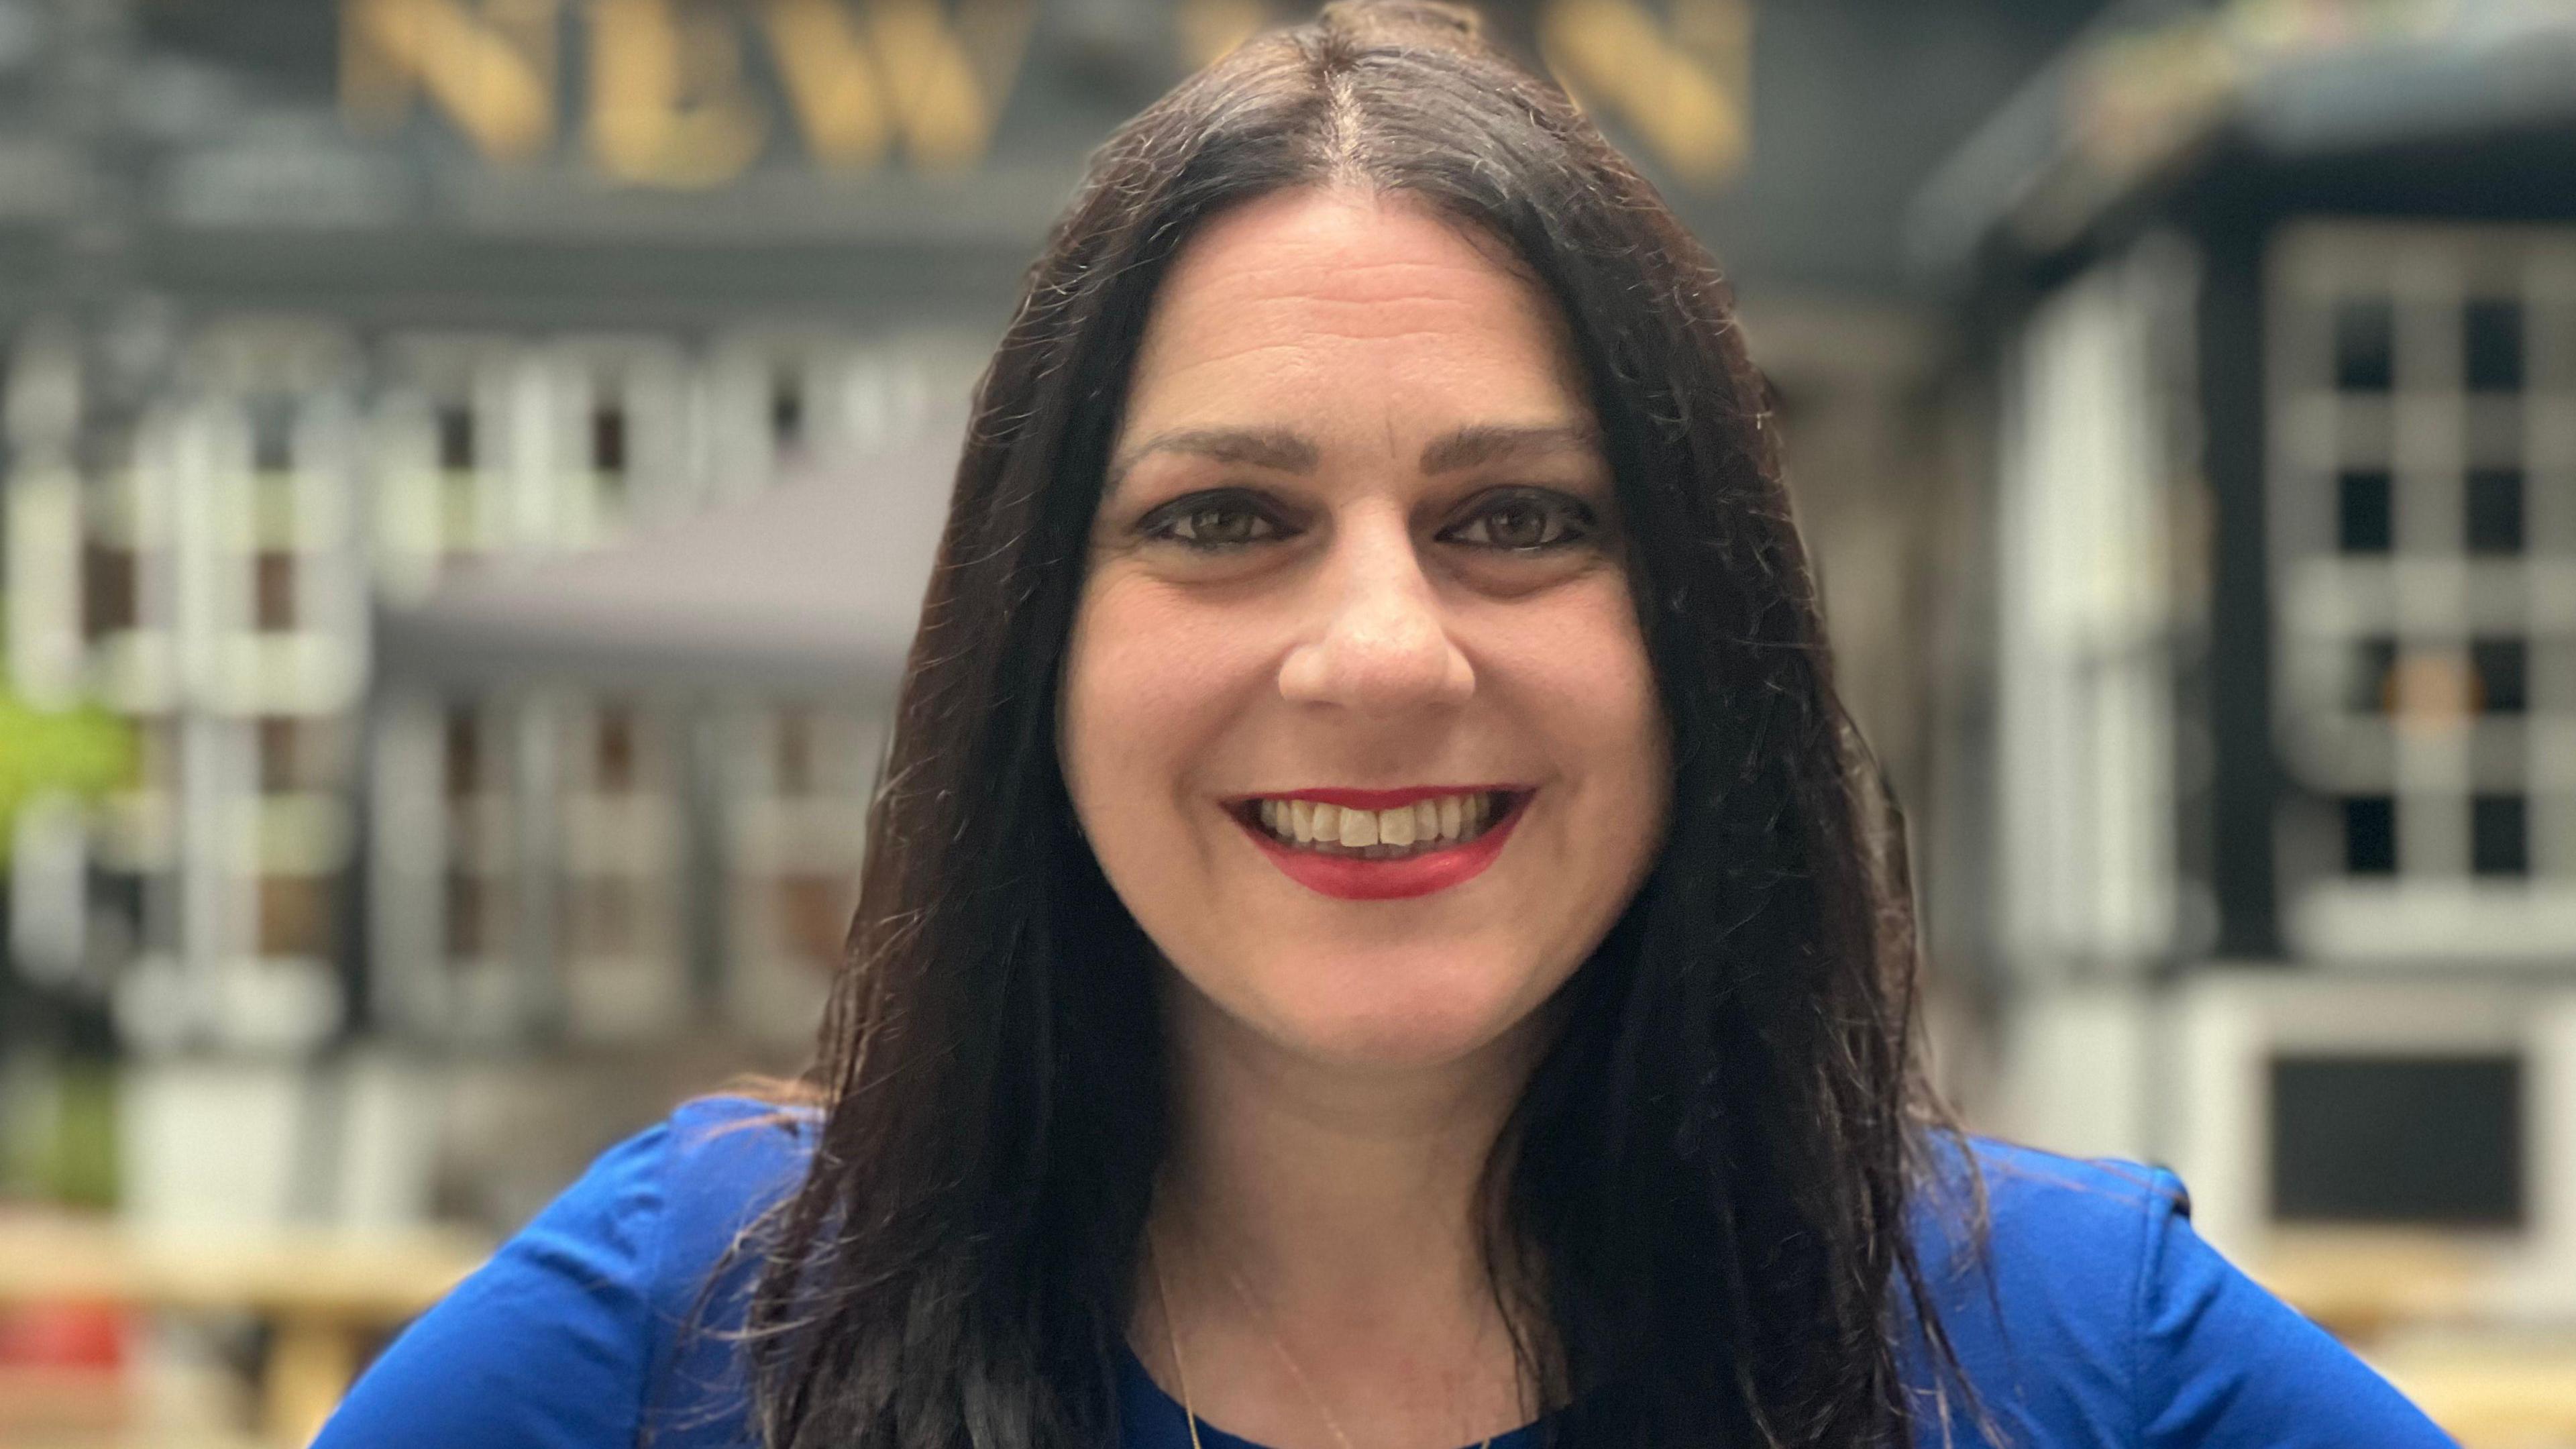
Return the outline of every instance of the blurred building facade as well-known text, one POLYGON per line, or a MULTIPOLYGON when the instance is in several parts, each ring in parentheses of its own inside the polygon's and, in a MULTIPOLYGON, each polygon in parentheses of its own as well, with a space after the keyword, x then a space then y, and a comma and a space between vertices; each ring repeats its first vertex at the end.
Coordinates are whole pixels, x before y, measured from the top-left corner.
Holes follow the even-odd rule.
MULTIPOLYGON (((12 821, 9 915, 12 1038, 103 1040, 121 1060, 126 1208, 141 1216, 412 1218, 441 1206, 509 1219, 648 1105, 721 1068, 795 1064, 847 918, 879 705, 854 679, 783 688, 547 681, 408 687, 376 668, 377 623, 478 574, 542 571, 546 559, 609 549, 801 477, 886 487, 863 460, 902 446, 961 399, 1048 200, 1012 183, 972 188, 981 212, 783 181, 725 207, 657 172, 717 129, 671 69, 707 47, 670 7, 441 4, 192 5, 12 5, 10 162, 53 187, 10 187, 19 206, 7 298, 7 644, 12 690, 38 708, 94 700, 131 724, 131 769, 94 801, 39 790, 12 821), (492 1185, 449 1155, 458 1141, 554 1141, 492 1185), (590 141, 557 166, 526 161, 526 145, 563 124, 590 141), (460 1061, 489 1072, 480 1108, 453 1093, 460 1061)), ((972 145, 950 95, 947 133, 890 126, 880 148, 972 145)))
POLYGON ((2327 1232, 2390 1231, 2463 1249, 2462 1299, 2483 1313, 2565 1321, 2576 1308, 2576 593, 2576 20, 2564 7, 2509 4, 2334 6, 2243 3, 2109 24, 2061 57, 1938 175, 1915 211, 1915 239, 1978 299, 1997 438, 1990 520, 1993 716, 1964 732, 1984 797, 1992 882, 1979 901, 2002 973, 2003 1126, 2043 1142, 2175 1163, 2193 1187, 2201 1231, 2250 1260, 2327 1232))
MULTIPOLYGON (((1237 0, 0 0, 0 603, 5 603, 0 1150, 46 1097, 105 1079, 114 1103, 63 1104, 57 1122, 115 1122, 118 1172, 74 1174, 142 1221, 518 1222, 608 1140, 735 1071, 796 1066, 848 917, 886 708, 970 383, 1088 150, 1193 65, 1293 10, 1237 0), (827 556, 786 544, 819 531, 883 544, 827 556)), ((2541 0, 2234 0, 2209 6, 1998 0, 1513 0, 1482 7, 1498 36, 1560 77, 1721 256, 1779 407, 1795 501, 1819 562, 1844 692, 1916 821, 1944 1072, 1976 1125, 2059 1148, 2172 1162, 2193 1185, 2204 1232, 2250 1259, 2304 1229, 2403 1228, 2474 1247, 2481 1312, 2576 1314, 2576 162, 2576 25, 2541 0)))
MULTIPOLYGON (((1192 65, 1286 14, 1235 0, 795 0, 736 6, 633 0, 5 0, 0 11, 0 333, 5 333, 8 660, 12 689, 41 708, 95 700, 131 727, 129 776, 95 799, 42 790, 12 821, 7 1036, 42 1053, 78 1039, 121 1061, 127 1208, 140 1214, 403 1218, 444 1207, 510 1221, 603 1141, 727 1065, 793 1066, 846 919, 883 701, 866 685, 432 675, 390 669, 379 645, 457 589, 650 540, 800 477, 935 494, 945 477, 875 466, 953 413, 1088 148, 1192 65), (454 1161, 467 1141, 516 1165, 454 1161)), ((1541 0, 1486 7, 1495 33, 1563 78, 1721 252, 1792 423, 1793 461, 1860 711, 1905 786, 1929 796, 1937 664, 1918 644, 1962 488, 1946 446, 1937 312, 1912 295, 1897 221, 1921 175, 2091 8, 2021 3, 1541 0)))

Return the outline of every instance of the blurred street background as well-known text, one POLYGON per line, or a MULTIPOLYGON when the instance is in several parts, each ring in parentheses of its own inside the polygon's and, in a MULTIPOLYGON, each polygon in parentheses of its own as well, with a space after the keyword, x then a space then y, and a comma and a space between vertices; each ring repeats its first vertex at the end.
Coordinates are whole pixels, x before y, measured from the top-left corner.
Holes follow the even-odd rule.
MULTIPOLYGON (((1195 65, 1300 10, 1268 0, 0 0, 0 1419, 0 1447, 298 1445, 371 1350, 613 1141, 741 1073, 798 1067, 852 906, 863 815, 975 374, 1090 147, 1195 65)), ((2191 1184, 2200 1232, 2374 1360, 2472 1446, 2576 1446, 2576 0, 1493 0, 1491 28, 1569 87, 1720 255, 1779 404, 1796 504, 1820 559, 1844 688, 1913 820, 1939 1075, 1975 1128, 2061 1150, 2169 1163, 2191 1184)))

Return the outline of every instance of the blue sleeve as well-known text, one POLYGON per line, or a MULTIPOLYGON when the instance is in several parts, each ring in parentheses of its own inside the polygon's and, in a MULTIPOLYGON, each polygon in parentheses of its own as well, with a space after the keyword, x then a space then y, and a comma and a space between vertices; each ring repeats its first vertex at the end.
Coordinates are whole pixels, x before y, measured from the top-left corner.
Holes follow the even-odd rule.
POLYGON ((2455 1449, 2454 1442, 2390 1385, 2329 1335, 2248 1278, 2200 1238, 2188 1220, 2182 1185, 2169 1171, 2157 1170, 2145 1227, 2135 1308, 2137 1420, 2140 1442, 2151 1449, 2455 1449))
POLYGON ((664 1164, 673 1130, 666 1122, 614 1147, 481 1268, 399 1337, 365 1373, 315 1441, 314 1449, 606 1449, 634 1444, 654 1337, 652 1305, 662 1233, 664 1164))
POLYGON ((1941 1321, 1974 1395, 1953 1401, 1910 1314, 1906 1316, 1907 1383, 1925 1423, 1936 1423, 1945 1404, 1955 1410, 1961 1449, 2034 1449, 2064 1445, 2127 1449, 2447 1449, 2453 1441, 2344 1347, 2234 1267, 2195 1233, 2182 1181, 2169 1171, 2116 1160, 2087 1161, 1976 1138, 1973 1183, 1943 1155, 1942 1192, 1922 1198, 1918 1250, 1941 1321), (1982 1184, 1989 1232, 1975 1235, 1966 1189, 1982 1184))

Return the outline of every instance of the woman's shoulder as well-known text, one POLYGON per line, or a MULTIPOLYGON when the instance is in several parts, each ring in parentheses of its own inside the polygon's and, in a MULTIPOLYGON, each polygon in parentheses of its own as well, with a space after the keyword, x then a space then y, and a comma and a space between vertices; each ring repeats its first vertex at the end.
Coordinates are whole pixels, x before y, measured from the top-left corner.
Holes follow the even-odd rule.
POLYGON ((2039 1349, 2058 1364, 2097 1363, 2109 1370, 2128 1359, 2136 1303, 2162 1238, 2191 1211, 2188 1191, 2168 1169, 2123 1159, 2074 1157, 1982 1136, 1937 1138, 1915 1202, 1914 1252, 1945 1330, 1966 1360, 2018 1360, 2039 1349))
POLYGON ((722 1093, 688 1100, 635 1141, 652 1143, 658 1160, 647 1165, 660 1179, 668 1267, 685 1269, 696 1255, 691 1247, 726 1247, 801 1182, 822 1115, 816 1106, 722 1093))
POLYGON ((609 1148, 549 1208, 545 1218, 563 1219, 630 1240, 627 1269, 644 1296, 665 1312, 692 1308, 709 1275, 735 1257, 764 1214, 794 1191, 802 1178, 821 1114, 813 1107, 724 1093, 686 1100, 660 1121, 609 1148))
MULTIPOLYGON (((2134 1254, 2158 1231, 2191 1215, 2191 1199, 2184 1181, 2169 1168, 2116 1157, 2077 1157, 1983 1136, 1965 1138, 1965 1158, 1973 1163, 1991 1248, 2001 1270, 2035 1258, 2055 1272, 2069 1266, 2068 1252, 2078 1252, 2078 1261, 2107 1263, 2134 1254)), ((1971 1220, 1962 1212, 1972 1201, 1956 1148, 1944 1154, 1945 1171, 1930 1200, 1946 1210, 1936 1220, 1953 1234, 1944 1245, 1961 1246, 1956 1230, 1971 1220)))
MULTIPOLYGON (((1999 1298, 2007 1309, 2059 1303, 2074 1313, 2067 1326, 2102 1318, 2117 1306, 2117 1290, 2133 1285, 2161 1236, 2190 1215, 2190 1196, 2181 1179, 2166 1168, 2123 1159, 2070 1156, 1982 1136, 1941 1135, 1933 1139, 1927 1170, 1920 1176, 1914 1202, 1913 1249, 1937 1300, 1999 1298)), ((1950 1315, 1956 1318, 1973 1305, 1962 1301, 1950 1315)))
MULTIPOLYGON (((2442 1445, 2450 1441, 2370 1369, 2197 1236, 2185 1183, 2168 1168, 2116 1158, 2081 1159, 1979 1136, 1943 1145, 1919 1208, 1916 1247, 1930 1294, 1964 1373, 1999 1426, 2016 1442, 2223 1446, 2442 1445)), ((1913 1381, 1929 1385, 1935 1376, 1919 1369, 1913 1381)))
POLYGON ((757 1251, 733 1251, 800 1179, 819 1117, 810 1110, 729 1096, 695 1099, 609 1149, 486 1264, 387 1348, 352 1391, 317 1442, 317 1449, 420 1449, 457 1444, 582 1449, 632 1442, 650 1424, 668 1449, 705 1449, 742 1444, 741 1384, 731 1336, 759 1263, 757 1251))

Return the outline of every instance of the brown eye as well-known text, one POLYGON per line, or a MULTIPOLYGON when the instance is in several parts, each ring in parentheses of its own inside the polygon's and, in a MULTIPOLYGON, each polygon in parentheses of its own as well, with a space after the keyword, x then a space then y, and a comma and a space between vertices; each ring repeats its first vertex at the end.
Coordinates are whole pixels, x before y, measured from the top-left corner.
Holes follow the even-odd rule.
POLYGON ((1283 531, 1271 515, 1251 499, 1221 495, 1204 495, 1177 500, 1155 511, 1139 522, 1138 531, 1148 538, 1169 541, 1200 552, 1224 552, 1278 537, 1283 531))
POLYGON ((1269 521, 1242 506, 1212 505, 1191 510, 1175 522, 1175 536, 1210 546, 1240 545, 1268 535, 1269 521))
POLYGON ((1508 552, 1528 553, 1547 550, 1582 541, 1592 535, 1592 512, 1579 501, 1545 490, 1526 489, 1507 492, 1491 498, 1473 516, 1446 535, 1459 541, 1508 552))

